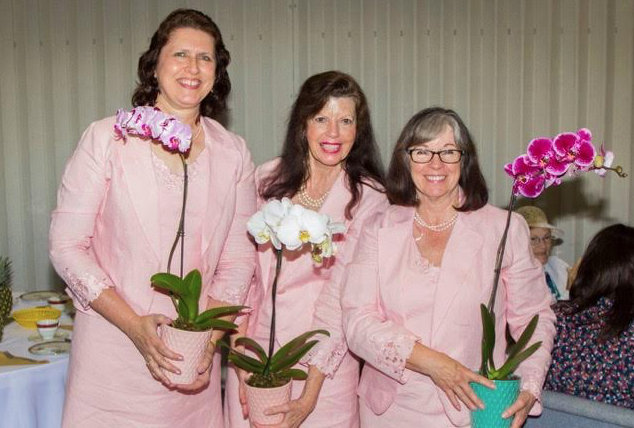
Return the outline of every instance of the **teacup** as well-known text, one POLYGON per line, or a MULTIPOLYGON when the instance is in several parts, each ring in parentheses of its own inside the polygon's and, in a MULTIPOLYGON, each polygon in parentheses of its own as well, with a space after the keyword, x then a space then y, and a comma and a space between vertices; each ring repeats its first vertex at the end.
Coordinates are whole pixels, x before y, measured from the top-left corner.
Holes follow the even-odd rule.
POLYGON ((42 320, 36 321, 37 329, 41 337, 45 340, 52 340, 55 336, 56 333, 59 326, 59 319, 46 319, 42 320))
POLYGON ((68 299, 66 298, 55 296, 56 297, 52 297, 48 298, 48 305, 55 309, 60 310, 58 311, 64 312, 64 311, 66 307, 66 303, 68 299))

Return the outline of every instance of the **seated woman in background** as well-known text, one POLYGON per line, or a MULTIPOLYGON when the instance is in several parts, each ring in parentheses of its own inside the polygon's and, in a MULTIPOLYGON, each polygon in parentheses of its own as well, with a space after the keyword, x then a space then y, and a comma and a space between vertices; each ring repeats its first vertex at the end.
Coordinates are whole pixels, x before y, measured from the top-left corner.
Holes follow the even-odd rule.
POLYGON ((548 287, 553 296, 553 303, 559 300, 569 300, 569 293, 567 289, 569 266, 566 262, 555 256, 550 255, 555 241, 563 236, 563 231, 548 223, 547 215, 540 208, 533 206, 523 206, 516 210, 526 221, 530 229, 530 239, 531 247, 534 257, 544 266, 545 277, 548 287))
POLYGON ((602 230, 591 241, 582 258, 570 291, 571 301, 558 303, 554 308, 557 318, 557 334, 552 354, 552 362, 544 388, 627 408, 634 408, 634 228, 617 223, 602 230))

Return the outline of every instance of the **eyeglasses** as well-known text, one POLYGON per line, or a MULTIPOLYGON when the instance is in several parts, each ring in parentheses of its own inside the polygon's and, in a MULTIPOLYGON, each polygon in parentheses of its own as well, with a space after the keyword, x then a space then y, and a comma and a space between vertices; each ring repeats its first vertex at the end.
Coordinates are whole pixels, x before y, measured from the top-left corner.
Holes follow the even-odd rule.
POLYGON ((406 150, 413 162, 421 164, 428 163, 433 160, 434 155, 438 155, 442 163, 453 164, 458 163, 461 159, 463 155, 466 155, 466 151, 457 149, 451 149, 436 151, 418 147, 414 147, 406 150))
POLYGON ((543 243, 545 245, 552 245, 555 240, 555 237, 551 236, 547 236, 543 237, 534 236, 530 238, 531 247, 532 246, 537 246, 541 244, 539 243, 543 243))

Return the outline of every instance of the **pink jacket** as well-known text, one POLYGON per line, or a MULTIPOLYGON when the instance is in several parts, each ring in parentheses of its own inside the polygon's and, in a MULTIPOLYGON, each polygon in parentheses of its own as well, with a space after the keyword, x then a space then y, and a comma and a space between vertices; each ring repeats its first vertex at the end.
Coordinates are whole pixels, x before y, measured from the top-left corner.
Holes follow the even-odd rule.
MULTIPOLYGON (((113 287, 138 314, 147 314, 157 293, 150 287, 149 278, 161 269, 159 246, 158 189, 152 163, 150 142, 129 136, 126 142, 114 140, 114 116, 92 123, 85 132, 75 152, 67 164, 58 194, 58 207, 53 211, 50 232, 50 257, 54 267, 67 284, 77 307, 90 314, 97 315, 88 305, 106 287, 113 287)), ((254 166, 245 143, 241 138, 229 132, 214 120, 202 118, 205 135, 205 143, 210 153, 210 181, 201 250, 204 265, 199 267, 204 278, 200 304, 205 304, 208 296, 235 304, 244 302, 255 264, 255 250, 246 233, 246 221, 255 212, 254 166)))
MULTIPOLYGON (((359 387, 359 394, 377 416, 386 411, 395 399, 397 382, 407 383, 408 371, 404 366, 416 341, 447 354, 475 371, 479 369, 482 331, 479 304, 487 303, 492 285, 497 247, 505 225, 506 211, 488 205, 476 211, 459 214, 444 254, 432 315, 431 335, 428 344, 406 329, 400 308, 399 271, 409 268, 400 256, 399 250, 412 238, 413 207, 391 206, 385 215, 374 215, 365 223, 355 256, 347 271, 342 298, 344 330, 351 350, 367 361, 359 387)), ((555 317, 550 307, 550 297, 541 267, 531 254, 527 224, 519 215, 513 214, 502 269, 501 280, 495 305, 496 323, 495 363, 498 368, 504 357, 506 322, 510 325, 511 334, 517 339, 534 314, 540 314, 539 322, 531 342, 542 341, 542 345, 536 353, 522 364, 515 373, 522 377, 522 387, 539 396, 549 365, 553 342, 555 317)), ((468 410, 456 411, 439 388, 435 388, 448 419, 456 426, 468 425, 468 410)), ((537 403, 532 412, 539 413, 542 409, 537 403)))
MULTIPOLYGON (((346 181, 346 176, 343 171, 335 182, 319 213, 327 214, 333 221, 343 222, 346 228, 345 232, 334 239, 338 248, 337 254, 332 259, 326 259, 321 267, 315 267, 307 254, 290 262, 285 254, 278 288, 277 307, 277 342, 282 345, 287 341, 306 331, 314 329, 326 329, 330 334, 329 338, 320 335, 315 338, 321 341, 303 360, 316 366, 325 374, 333 376, 347 352, 347 345, 343 333, 340 300, 341 282, 346 265, 350 262, 365 220, 375 212, 384 212, 389 205, 384 194, 364 185, 362 196, 353 211, 353 220, 345 219, 345 208, 351 197, 346 181)), ((253 309, 249 321, 249 336, 254 336, 259 314, 270 306, 270 291, 274 274, 275 256, 270 244, 258 246, 258 261, 248 303, 253 309)), ((278 164, 277 159, 258 167, 256 174, 257 186, 278 164)), ((258 205, 262 206, 266 202, 259 198, 258 205)))

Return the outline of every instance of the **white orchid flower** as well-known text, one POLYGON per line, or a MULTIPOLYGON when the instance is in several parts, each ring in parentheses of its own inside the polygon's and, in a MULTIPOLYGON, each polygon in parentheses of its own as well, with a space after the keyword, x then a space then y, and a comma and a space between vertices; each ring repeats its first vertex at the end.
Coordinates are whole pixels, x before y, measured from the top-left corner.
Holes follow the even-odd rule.
POLYGON ((301 238, 302 233, 301 226, 301 219, 295 215, 288 215, 283 218, 275 231, 278 239, 287 249, 293 251, 299 249, 304 243, 301 238))
POLYGON ((247 225, 247 230, 254 238, 257 244, 263 244, 267 242, 271 239, 272 232, 267 224, 264 219, 264 215, 262 211, 258 211, 248 220, 247 225))
POLYGON ((283 246, 292 251, 298 250, 305 244, 310 243, 312 247, 311 251, 313 259, 318 263, 335 254, 336 246, 332 241, 332 235, 345 232, 344 223, 332 222, 328 216, 305 208, 301 205, 292 203, 290 199, 284 198, 280 200, 271 200, 264 205, 261 210, 254 214, 247 223, 247 229, 258 244, 264 244, 270 240, 277 250, 281 250, 283 246))

